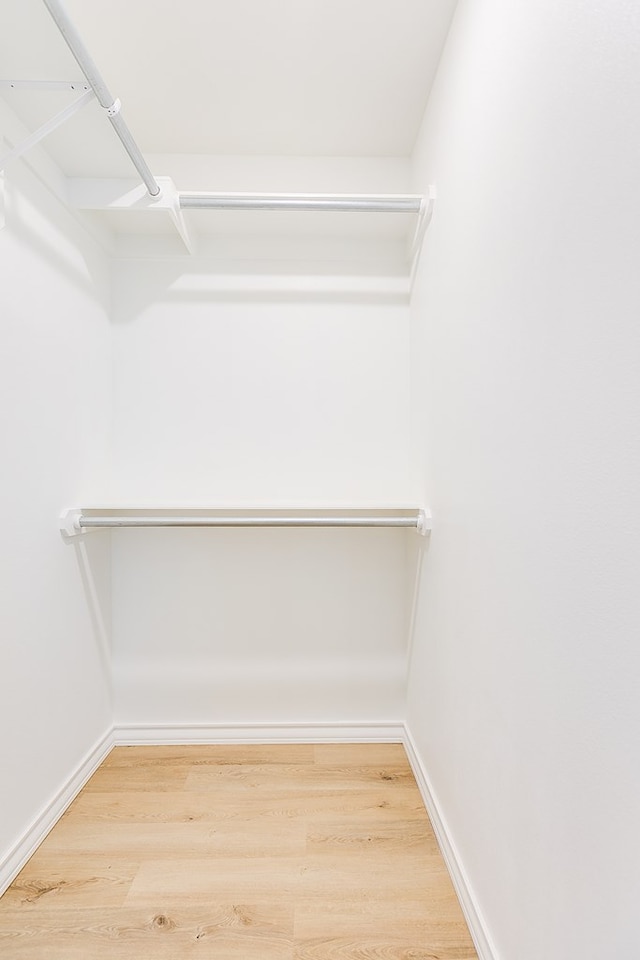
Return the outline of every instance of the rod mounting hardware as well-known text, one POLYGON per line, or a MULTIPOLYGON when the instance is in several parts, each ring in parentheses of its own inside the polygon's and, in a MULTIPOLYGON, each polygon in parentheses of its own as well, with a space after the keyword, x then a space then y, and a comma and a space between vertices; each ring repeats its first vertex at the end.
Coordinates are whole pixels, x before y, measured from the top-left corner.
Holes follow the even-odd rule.
POLYGON ((417 531, 421 536, 426 537, 430 532, 432 528, 431 518, 431 514, 429 510, 421 509, 418 513, 416 528, 417 531))
POLYGON ((57 92, 76 91, 81 90, 85 92, 91 88, 87 80, 56 81, 36 80, 0 80, 0 90, 5 89, 20 91, 26 90, 37 91, 52 91, 57 92))
POLYGON ((65 541, 69 541, 81 535, 83 531, 80 525, 80 519, 82 515, 82 510, 78 508, 66 509, 61 515, 59 526, 62 537, 65 541))

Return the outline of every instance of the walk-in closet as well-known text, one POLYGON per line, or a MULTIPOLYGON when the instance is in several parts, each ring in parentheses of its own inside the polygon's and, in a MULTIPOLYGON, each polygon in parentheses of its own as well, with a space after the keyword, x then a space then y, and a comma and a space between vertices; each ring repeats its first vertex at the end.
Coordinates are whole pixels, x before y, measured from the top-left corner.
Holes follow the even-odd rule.
POLYGON ((632 2, 464 0, 3 0, 0 9, 0 451, 5 524, 0 547, 0 892, 0 954, 10 960, 170 957, 283 960, 588 960, 638 954, 640 743, 640 7, 632 2), (93 825, 112 816, 131 850, 112 862, 132 886, 94 888, 91 909, 116 909, 113 918, 56 921, 62 948, 22 920, 34 906, 45 915, 76 889, 55 866, 75 850, 81 877, 97 842, 93 825), (172 795, 177 825, 155 867, 151 823, 161 822, 172 795), (38 849, 58 879, 11 887, 38 849), (172 859, 186 836, 200 837, 202 877, 172 859), (175 917, 160 895, 182 869, 187 887, 175 917), (347 882, 337 854, 359 858, 371 888, 347 882), (240 892, 225 902, 216 856, 240 892), (144 824, 136 828, 132 794, 143 792, 144 824), (440 903, 436 933, 428 926, 429 896, 440 903), (347 815, 336 790, 354 802, 347 815))

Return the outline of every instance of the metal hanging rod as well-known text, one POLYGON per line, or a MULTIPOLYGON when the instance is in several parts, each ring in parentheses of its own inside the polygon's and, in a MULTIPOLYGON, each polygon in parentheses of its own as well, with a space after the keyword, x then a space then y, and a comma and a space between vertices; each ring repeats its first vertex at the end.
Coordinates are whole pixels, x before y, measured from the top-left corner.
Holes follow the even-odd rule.
POLYGON ((424 536, 430 529, 430 514, 424 510, 393 515, 387 515, 359 513, 335 515, 308 512, 306 516, 296 515, 289 513, 261 513, 238 515, 151 515, 146 513, 123 515, 87 515, 80 508, 64 511, 60 519, 60 530, 66 538, 75 537, 87 530, 103 528, 139 528, 274 527, 346 527, 413 528, 424 536))
POLYGON ((160 193, 160 189, 120 112, 121 105, 119 99, 114 99, 94 62, 60 0, 42 0, 45 4, 100 104, 106 111, 110 122, 151 195, 157 197, 160 193))
POLYGON ((122 516, 106 517, 81 516, 78 521, 79 527, 83 529, 97 527, 418 527, 419 517, 416 515, 411 517, 378 517, 374 516, 346 517, 304 517, 264 516, 244 517, 240 516, 218 517, 126 517, 122 516))
POLYGON ((404 195, 392 196, 361 195, 351 196, 340 195, 246 194, 196 193, 179 193, 179 201, 181 209, 254 210, 312 212, 318 211, 325 212, 386 213, 419 214, 422 208, 423 198, 419 196, 404 195))

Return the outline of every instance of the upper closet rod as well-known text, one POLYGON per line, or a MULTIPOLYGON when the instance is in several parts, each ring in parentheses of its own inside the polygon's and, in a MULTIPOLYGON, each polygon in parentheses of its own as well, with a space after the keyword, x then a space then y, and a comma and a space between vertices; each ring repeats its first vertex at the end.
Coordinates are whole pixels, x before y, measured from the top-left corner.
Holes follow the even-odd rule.
POLYGON ((77 518, 77 526, 83 529, 99 527, 291 527, 413 527, 420 530, 422 521, 421 513, 411 516, 382 517, 378 516, 327 516, 317 517, 265 516, 247 516, 203 517, 186 516, 178 517, 86 516, 82 515, 77 518))
POLYGON ((129 130, 120 112, 121 105, 119 99, 114 99, 60 0, 43 0, 46 6, 80 67, 100 104, 106 111, 112 125, 150 194, 155 197, 160 194, 160 189, 129 130))
POLYGON ((430 512, 424 509, 392 515, 382 515, 378 512, 357 511, 353 513, 341 512, 336 514, 307 510, 304 515, 296 511, 243 512, 237 515, 213 510, 207 515, 154 513, 144 510, 141 514, 130 510, 123 514, 112 513, 100 514, 88 515, 80 507, 64 510, 60 518, 60 529, 65 539, 71 539, 90 529, 126 527, 348 527, 396 527, 413 528, 424 537, 431 528, 430 512))
POLYGON ((420 214, 423 197, 417 196, 395 196, 391 197, 377 196, 305 195, 193 193, 179 193, 179 201, 181 209, 256 210, 289 211, 310 212, 316 211, 335 212, 392 213, 420 214))

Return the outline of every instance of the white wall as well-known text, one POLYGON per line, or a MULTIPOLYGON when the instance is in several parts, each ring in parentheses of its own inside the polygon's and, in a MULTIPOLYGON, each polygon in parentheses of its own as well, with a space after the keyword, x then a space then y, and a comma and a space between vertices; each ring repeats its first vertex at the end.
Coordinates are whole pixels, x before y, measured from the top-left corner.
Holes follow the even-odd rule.
MULTIPOLYGON (((408 502, 409 492, 409 329, 407 301, 393 292, 374 297, 348 279, 347 292, 339 292, 343 279, 297 272, 288 278, 284 265, 271 272, 230 274, 212 259, 123 262, 117 265, 114 311, 115 357, 115 492, 129 504, 266 506, 321 505, 382 505, 408 502)), ((406 669, 406 537, 404 531, 171 531, 114 533, 114 652, 118 722, 159 723, 401 719, 406 669)))
POLYGON ((363 501, 383 502, 406 498, 409 475, 409 361, 408 308, 404 298, 358 295, 323 292, 324 276, 306 278, 258 276, 221 276, 214 260, 122 261, 116 265, 114 316, 115 352, 115 420, 114 495, 134 501, 218 502, 363 501))
POLYGON ((126 724, 180 724, 398 722, 403 719, 406 678, 406 625, 404 607, 406 563, 404 530, 270 530, 120 531, 114 535, 114 663, 118 722, 126 724))
MULTIPOLYGON (((0 310, 2 347, 0 351, 0 440, 4 513, 0 552, 2 656, 0 674, 0 771, 0 864, 110 726, 111 711, 105 629, 108 613, 108 543, 90 545, 93 575, 77 550, 63 543, 56 525, 61 508, 95 497, 107 482, 110 417, 111 358, 107 311, 108 278, 103 256, 35 177, 17 164, 7 175, 5 186, 6 226, 0 230, 0 310)), ((9 124, 12 118, 2 112, 0 120, 9 124)))
POLYGON ((435 525, 425 570, 410 684, 409 725, 500 959, 562 960, 638 954, 640 742, 640 590, 639 393, 640 239, 640 8, 635 4, 542 0, 536 3, 460 0, 415 157, 417 185, 438 184, 437 207, 422 260, 413 306, 416 430, 422 437, 421 467, 435 525))

